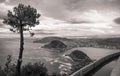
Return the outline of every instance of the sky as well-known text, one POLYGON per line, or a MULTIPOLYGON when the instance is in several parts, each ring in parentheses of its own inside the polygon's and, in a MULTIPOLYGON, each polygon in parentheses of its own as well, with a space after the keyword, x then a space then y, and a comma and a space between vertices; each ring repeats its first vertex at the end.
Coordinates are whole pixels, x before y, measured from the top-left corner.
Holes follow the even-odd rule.
POLYGON ((30 5, 37 9, 38 11, 42 16, 40 17, 40 21, 41 23, 32 29, 38 30, 42 30, 46 32, 53 32, 62 35, 68 36, 73 35, 77 36, 92 35, 120 35, 120 24, 115 23, 114 20, 120 17, 120 0, 33 0, 0 0, 0 28, 1 32, 3 32, 7 31, 8 26, 5 26, 2 22, 2 20, 5 16, 6 18, 7 10, 12 10, 12 8, 16 6, 20 3, 22 3, 26 5, 30 5))

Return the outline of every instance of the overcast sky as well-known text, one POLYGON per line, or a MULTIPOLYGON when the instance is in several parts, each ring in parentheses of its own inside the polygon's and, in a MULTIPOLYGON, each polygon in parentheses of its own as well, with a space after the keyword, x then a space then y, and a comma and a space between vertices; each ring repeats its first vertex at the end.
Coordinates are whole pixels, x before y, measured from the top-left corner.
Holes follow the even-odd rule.
MULTIPOLYGON (((79 35, 99 35, 108 34, 106 35, 115 34, 120 34, 119 32, 120 26, 119 24, 114 23, 114 19, 120 17, 120 0, 0 0, 0 19, 4 18, 6 16, 7 12, 7 10, 12 10, 13 7, 19 5, 17 4, 22 3, 27 5, 29 4, 38 10, 39 14, 40 12, 42 16, 41 19, 40 17, 41 23, 39 26, 35 27, 35 29, 50 30, 56 30, 57 27, 57 32, 61 34, 64 32, 66 32, 65 36, 66 35, 70 35, 68 33, 72 31, 72 34, 79 35), (74 32, 78 31, 78 33, 77 34, 74 32)), ((1 22, 1 27, 3 27, 2 24, 1 22)))

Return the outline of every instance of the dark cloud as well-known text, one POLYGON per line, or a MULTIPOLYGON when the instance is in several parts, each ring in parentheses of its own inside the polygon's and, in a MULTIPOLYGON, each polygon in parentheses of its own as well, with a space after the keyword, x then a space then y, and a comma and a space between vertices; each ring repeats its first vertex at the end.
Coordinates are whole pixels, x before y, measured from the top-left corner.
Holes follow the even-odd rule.
POLYGON ((80 10, 85 8, 83 7, 86 1, 87 0, 63 0, 64 5, 65 5, 68 10, 73 10, 80 9, 80 10))
POLYGON ((119 7, 120 3, 120 0, 64 0, 63 2, 66 6, 67 9, 72 10, 77 10, 81 11, 91 9, 97 9, 101 10, 108 9, 112 9, 118 7, 119 7))
POLYGON ((115 19, 114 18, 114 22, 118 24, 120 24, 120 17, 119 17, 115 19))
MULTIPOLYGON (((27 5, 29 4, 42 12, 42 15, 44 15, 58 19, 67 20, 71 17, 71 13, 73 13, 77 11, 78 12, 84 12, 92 9, 95 10, 102 11, 109 10, 113 11, 120 12, 120 10, 117 9, 119 9, 120 1, 120 0, 33 0, 35 1, 31 0, 10 0, 10 2, 8 4, 15 6, 19 4, 20 3, 26 4, 27 5)), ((3 1, 4 1, 6 0, 1 0, 0 2, 3 1)))
POLYGON ((102 12, 107 10, 109 11, 113 11, 120 12, 120 10, 117 9, 119 9, 120 1, 120 0, 40 0, 40 1, 36 3, 34 1, 33 3, 39 6, 36 7, 41 10, 45 15, 59 19, 68 20, 68 18, 72 17, 71 14, 72 13, 77 12, 81 12, 79 13, 87 11, 92 9, 95 10, 102 12))
POLYGON ((0 20, 6 18, 6 15, 0 15, 0 20))
POLYGON ((5 0, 0 0, 0 3, 5 2, 5 0))
POLYGON ((73 24, 77 24, 88 23, 95 23, 91 21, 69 21, 69 23, 73 24))

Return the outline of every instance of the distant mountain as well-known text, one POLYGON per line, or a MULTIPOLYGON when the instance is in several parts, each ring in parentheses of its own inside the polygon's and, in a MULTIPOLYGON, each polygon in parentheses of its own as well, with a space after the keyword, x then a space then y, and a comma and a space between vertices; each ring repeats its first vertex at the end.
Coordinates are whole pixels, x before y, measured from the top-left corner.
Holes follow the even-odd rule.
POLYGON ((91 37, 81 38, 83 37, 79 38, 74 38, 76 37, 69 39, 69 38, 55 37, 46 37, 42 39, 33 41, 36 43, 50 43, 51 41, 58 40, 64 42, 67 46, 67 50, 70 49, 77 47, 94 47, 103 48, 116 49, 120 49, 120 45, 119 47, 120 43, 120 37, 116 35, 115 36, 113 35, 111 36, 110 36, 102 37, 104 36, 100 37, 91 37))

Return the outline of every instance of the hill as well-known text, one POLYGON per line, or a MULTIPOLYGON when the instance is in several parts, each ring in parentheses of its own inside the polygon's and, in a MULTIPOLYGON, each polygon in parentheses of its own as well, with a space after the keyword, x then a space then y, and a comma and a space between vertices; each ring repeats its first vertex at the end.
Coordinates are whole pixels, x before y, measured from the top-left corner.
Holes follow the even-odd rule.
POLYGON ((39 40, 35 40, 34 43, 46 43, 50 42, 54 40, 67 41, 71 41, 71 39, 59 37, 47 37, 43 38, 39 40))
POLYGON ((42 47, 44 48, 55 49, 60 51, 61 52, 65 51, 65 50, 67 47, 68 46, 61 41, 59 40, 54 40, 52 41, 42 47))
POLYGON ((76 62, 79 62, 86 59, 86 60, 90 62, 91 61, 92 61, 86 54, 79 50, 74 50, 74 51, 69 54, 69 55, 72 59, 73 60, 76 62))
POLYGON ((101 48, 116 49, 120 49, 120 45, 119 47, 120 43, 120 37, 118 37, 112 38, 114 37, 110 38, 80 38, 74 39, 76 38, 72 39, 57 37, 47 37, 39 40, 35 40, 34 43, 48 43, 54 40, 59 40, 66 44, 67 45, 67 49, 69 49, 77 47, 96 47, 101 48))

